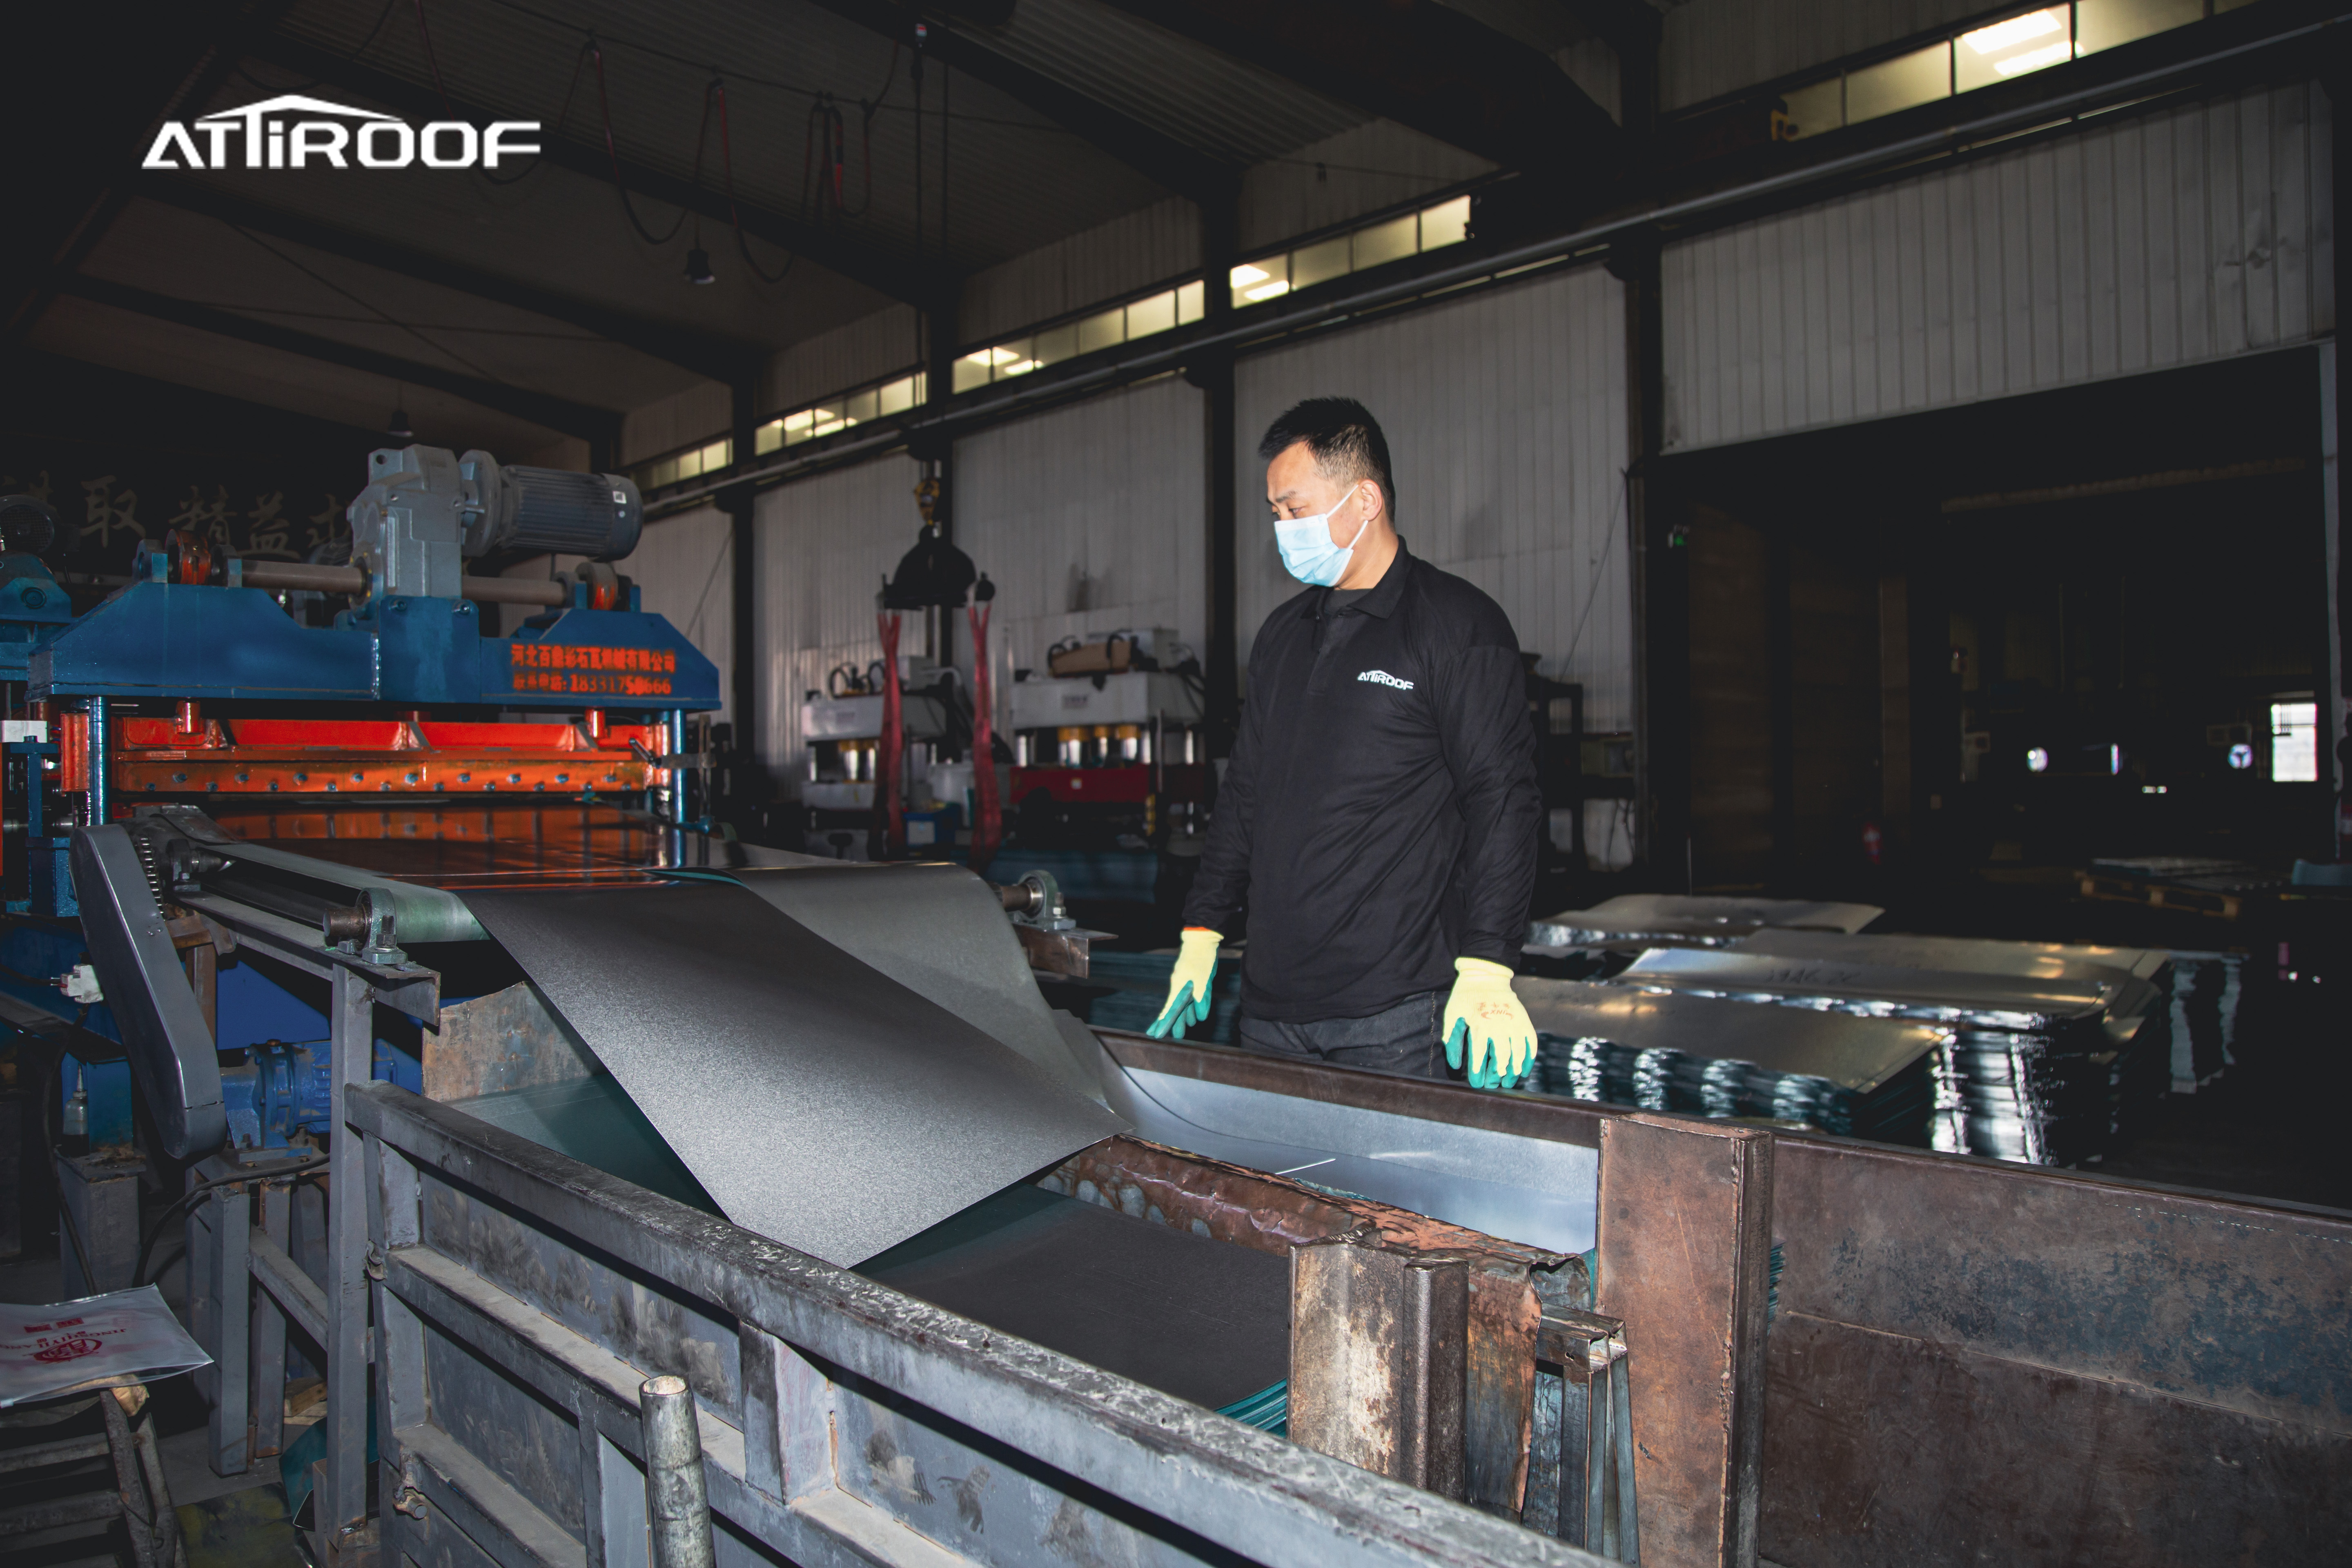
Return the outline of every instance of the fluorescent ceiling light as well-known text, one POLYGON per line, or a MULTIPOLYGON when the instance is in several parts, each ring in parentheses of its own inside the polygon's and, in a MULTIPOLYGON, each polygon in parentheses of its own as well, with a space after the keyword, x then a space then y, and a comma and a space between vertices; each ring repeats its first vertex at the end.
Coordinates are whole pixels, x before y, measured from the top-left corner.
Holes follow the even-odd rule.
POLYGON ((1244 264, 1233 268, 1230 277, 1231 285, 1235 288, 1243 288, 1264 281, 1270 276, 1268 272, 1255 265, 1244 264))
POLYGON ((1245 290, 1245 297, 1253 301, 1260 301, 1272 299, 1286 293, 1291 286, 1286 280, 1273 280, 1245 290))
POLYGON ((786 429, 798 429, 806 428, 815 421, 817 415, 815 410, 811 409, 798 412, 789 416, 781 422, 786 429))
POLYGON ((2022 74, 2059 63, 2070 58, 2072 51, 2071 46, 2063 39, 2040 48, 1995 62, 1995 70, 2003 78, 2022 74))
POLYGON ((2053 8, 2018 16, 1961 36, 1961 40, 1979 55, 1991 55, 2025 41, 2062 30, 2063 25, 2058 10, 2053 8))
POLYGON ((1032 359, 1015 359, 1013 363, 1001 365, 999 374, 1007 376, 1022 374, 1038 368, 1038 362, 1032 359))
POLYGON ((981 355, 972 356, 982 362, 992 365, 1002 366, 1021 359, 1022 355, 1015 351, 1006 348, 999 347, 987 350, 981 355))

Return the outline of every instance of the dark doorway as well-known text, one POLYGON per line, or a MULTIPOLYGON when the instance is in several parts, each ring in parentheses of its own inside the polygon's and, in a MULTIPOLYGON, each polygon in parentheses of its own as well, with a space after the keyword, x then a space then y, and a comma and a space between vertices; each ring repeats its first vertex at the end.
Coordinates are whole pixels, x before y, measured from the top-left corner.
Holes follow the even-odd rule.
POLYGON ((1677 456, 1662 465, 1669 502, 1657 541, 1674 566, 1654 574, 1654 624, 1685 627, 1688 666, 1654 691, 1653 717, 1685 776, 1658 778, 1662 823, 1681 822, 1685 844, 1661 848, 1694 885, 1880 896, 1908 881, 2005 866, 2079 866, 2104 855, 2195 855, 2275 863, 2333 856, 2328 742, 2296 726, 2330 711, 2319 365, 2305 349, 1677 456))

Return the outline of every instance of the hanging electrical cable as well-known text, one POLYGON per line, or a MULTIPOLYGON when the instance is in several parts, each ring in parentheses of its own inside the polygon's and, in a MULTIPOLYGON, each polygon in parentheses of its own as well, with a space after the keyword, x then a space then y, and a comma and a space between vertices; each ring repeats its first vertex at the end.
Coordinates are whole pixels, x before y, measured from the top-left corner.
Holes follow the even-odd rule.
POLYGON ((438 68, 437 59, 425 10, 424 0, 413 0, 422 46, 435 89, 440 98, 445 113, 455 114, 438 68))
POLYGON ((706 107, 714 94, 717 100, 721 129, 722 158, 726 192, 739 254, 749 270, 763 283, 772 286, 782 283, 791 273, 798 259, 797 253, 789 255, 782 269, 772 275, 762 268, 751 255, 741 222, 736 195, 731 159, 731 138, 725 83, 715 77, 706 93, 706 107))
MULTIPOLYGON (((690 208, 681 205, 670 230, 656 237, 637 216, 626 184, 621 176, 602 49, 592 37, 588 47, 594 62, 604 132, 614 184, 630 225, 645 243, 656 247, 666 245, 684 228, 690 208)), ((698 190, 713 93, 707 88, 704 95, 691 183, 698 190)))
POLYGON ((574 70, 552 131, 542 136, 540 144, 541 150, 530 156, 530 161, 510 175, 499 175, 485 166, 476 170, 487 183, 502 186, 516 184, 535 172, 546 159, 545 146, 562 137, 568 122, 569 111, 575 96, 578 84, 588 59, 591 46, 584 42, 576 55, 574 70))

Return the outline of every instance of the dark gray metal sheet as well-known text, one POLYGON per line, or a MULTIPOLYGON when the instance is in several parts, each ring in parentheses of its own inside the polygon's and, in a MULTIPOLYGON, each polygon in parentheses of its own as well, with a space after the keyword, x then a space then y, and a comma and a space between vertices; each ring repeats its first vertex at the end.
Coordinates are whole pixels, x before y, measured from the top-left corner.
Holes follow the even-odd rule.
MULTIPOLYGON (((1996 975, 1797 958, 1731 950, 1662 949, 1649 951, 1613 983, 1727 994, 1754 993, 1789 998, 1884 1005, 1889 1013, 1923 1013, 2007 1029, 2049 1029, 2073 1023, 2104 1022, 2110 1010, 2152 988, 2126 975, 2102 980, 1996 975)), ((2135 1023, 2145 1008, 2128 1008, 2135 1023)))
POLYGON ((1790 958, 2045 979, 2088 980, 2134 978, 2151 981, 2171 958, 2167 951, 1908 934, 1848 934, 1819 931, 1763 930, 1733 942, 1735 951, 1790 958))
POLYGON ((1218 1242, 1024 1184, 1013 1186, 866 1263, 859 1273, 951 1311, 1214 1410, 1259 1392, 1288 1376, 1289 1266, 1286 1257, 1218 1242))
POLYGON ((1095 1074, 1082 1070, 1058 1030, 1001 903, 988 883, 964 868, 948 864, 814 861, 790 869, 746 868, 731 872, 746 888, 830 942, 976 1026, 1075 1090, 1100 1103, 1105 1097, 1095 1074))
POLYGON ((1619 985, 1520 977, 1514 987, 1539 1032, 1569 1038, 1599 1038, 1634 1050, 1674 1050, 1699 1059, 1743 1061, 1772 1072, 1820 1078, 1865 1094, 1952 1037, 1950 1028, 1928 1023, 1752 1005, 1732 1000, 1643 991, 1619 985))
POLYGON ((1531 946, 1594 946, 1652 936, 1668 943, 1705 946, 1721 945, 1762 929, 1808 929, 1847 933, 1859 932, 1885 912, 1876 906, 1828 901, 1653 894, 1619 895, 1586 910, 1565 911, 1531 923, 1527 940, 1531 946))
POLYGON ((1127 1125, 966 1022, 825 941, 740 886, 700 881, 650 888, 467 893, 468 907, 601 1059, 730 1221, 840 1267, 850 1267, 1127 1125))

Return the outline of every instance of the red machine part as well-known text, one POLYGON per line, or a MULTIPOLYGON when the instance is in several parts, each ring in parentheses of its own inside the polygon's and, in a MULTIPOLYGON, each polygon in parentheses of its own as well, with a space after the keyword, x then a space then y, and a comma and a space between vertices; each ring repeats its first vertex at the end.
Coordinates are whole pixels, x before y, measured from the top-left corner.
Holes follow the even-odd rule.
POLYGON ((903 746, 901 709, 897 653, 901 618, 894 612, 877 613, 884 668, 882 731, 877 743, 875 774, 877 810, 886 835, 886 857, 896 857, 903 852, 905 843, 901 782, 898 777, 903 746))
MULTIPOLYGON (((173 718, 124 718, 113 763, 115 790, 124 796, 266 795, 636 791, 666 783, 668 772, 637 754, 659 755, 667 749, 665 726, 599 724, 601 734, 567 723, 475 723, 435 721, 417 715, 392 720, 202 719, 194 703, 182 703, 173 718)), ((60 725, 61 754, 73 760, 60 770, 60 789, 87 788, 86 718, 68 713, 60 725)))
POLYGON ((976 603, 968 608, 974 654, 972 768, 976 818, 973 827, 969 863, 974 872, 984 872, 992 860, 1002 838, 1002 816, 993 757, 992 677, 987 650, 987 631, 992 606, 986 603, 976 603))

